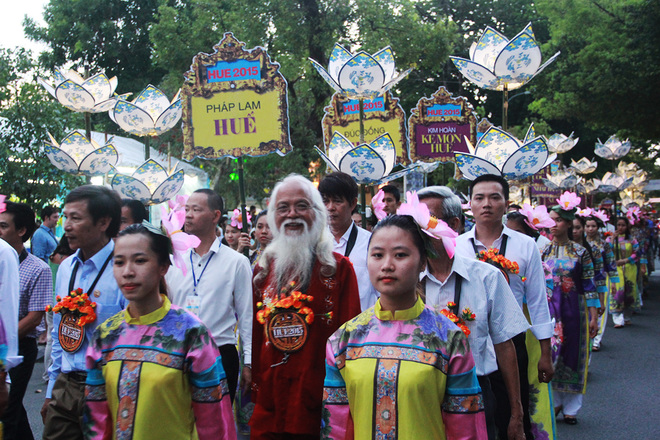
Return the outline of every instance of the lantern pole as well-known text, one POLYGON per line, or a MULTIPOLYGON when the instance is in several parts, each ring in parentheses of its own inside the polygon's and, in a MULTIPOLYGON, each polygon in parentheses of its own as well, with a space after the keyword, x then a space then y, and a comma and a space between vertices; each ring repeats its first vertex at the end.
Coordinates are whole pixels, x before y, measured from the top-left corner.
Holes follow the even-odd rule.
MULTIPOLYGON (((358 101, 359 101, 359 120, 360 136, 359 143, 364 145, 365 141, 364 116, 364 98, 360 97, 358 101)), ((361 183, 360 188, 360 198, 361 208, 362 224, 365 229, 367 225, 366 208, 366 185, 361 183)))
MULTIPOLYGON (((242 233, 248 233, 248 223, 246 207, 246 195, 244 177, 244 163, 243 158, 244 157, 240 156, 237 158, 238 162, 239 191, 240 202, 241 206, 242 220, 242 233)), ((245 247, 243 250, 243 254, 247 257, 249 257, 249 247, 245 247)))

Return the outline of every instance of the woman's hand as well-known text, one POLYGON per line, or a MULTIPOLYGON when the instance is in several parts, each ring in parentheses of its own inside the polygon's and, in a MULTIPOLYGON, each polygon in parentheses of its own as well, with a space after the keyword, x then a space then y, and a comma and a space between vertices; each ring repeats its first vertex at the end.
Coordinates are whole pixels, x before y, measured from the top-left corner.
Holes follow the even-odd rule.
POLYGON ((241 233, 238 244, 237 249, 238 253, 243 253, 243 250, 250 247, 251 241, 248 233, 241 233))

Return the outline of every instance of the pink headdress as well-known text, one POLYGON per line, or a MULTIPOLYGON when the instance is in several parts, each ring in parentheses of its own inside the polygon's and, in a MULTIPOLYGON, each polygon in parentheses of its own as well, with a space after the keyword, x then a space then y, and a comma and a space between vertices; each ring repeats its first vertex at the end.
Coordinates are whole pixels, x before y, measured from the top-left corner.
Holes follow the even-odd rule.
POLYGON ((5 195, 0 194, 0 213, 5 212, 6 210, 6 205, 5 201, 6 197, 5 195))
POLYGON ((637 223, 641 218, 641 211, 639 207, 637 206, 633 206, 628 208, 626 212, 626 216, 628 219, 631 225, 633 225, 637 223))
POLYGON ((579 216, 586 219, 587 218, 593 215, 594 211, 590 208, 588 207, 584 209, 578 209, 576 213, 576 216, 579 216))
POLYGON ((598 219, 604 223, 608 222, 609 221, 609 217, 605 211, 603 210, 592 210, 592 216, 597 219, 598 219))
POLYGON ((429 207, 425 204, 420 202, 416 192, 407 191, 406 196, 407 202, 401 204, 397 211, 397 215, 407 215, 411 216, 425 233, 430 236, 441 240, 446 251, 449 257, 453 258, 455 251, 457 233, 453 230, 443 221, 438 219, 430 214, 429 207))
POLYGON ((179 205, 176 210, 172 210, 168 214, 166 206, 161 206, 161 220, 162 226, 172 243, 173 258, 175 266, 182 270, 185 277, 187 270, 184 259, 185 252, 192 248, 198 247, 201 242, 199 238, 193 235, 183 232, 182 229, 185 222, 185 200, 183 206, 179 205))
POLYGON ((535 208, 528 203, 524 203, 522 208, 519 212, 525 216, 525 223, 536 231, 543 228, 549 228, 555 225, 555 221, 551 218, 547 210, 546 206, 542 205, 535 208))
MULTIPOLYGON (((241 210, 237 208, 233 211, 231 219, 230 225, 238 229, 242 229, 243 227, 241 210)), ((249 213, 245 213, 247 214, 247 220, 248 224, 251 224, 251 216, 249 213)))
POLYGON ((372 198, 371 202, 374 214, 378 220, 381 220, 387 216, 387 214, 384 210, 385 205, 387 205, 383 202, 384 196, 384 192, 381 188, 376 195, 372 198))
POLYGON ((581 203, 581 198, 576 195, 576 194, 572 192, 566 191, 561 196, 559 199, 556 199, 561 209, 566 211, 570 211, 577 207, 581 203))

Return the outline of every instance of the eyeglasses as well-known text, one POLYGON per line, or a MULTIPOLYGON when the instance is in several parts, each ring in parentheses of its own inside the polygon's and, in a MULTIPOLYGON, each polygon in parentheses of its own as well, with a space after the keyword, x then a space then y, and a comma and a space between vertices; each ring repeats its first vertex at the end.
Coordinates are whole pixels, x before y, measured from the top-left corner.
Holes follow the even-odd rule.
POLYGON ((312 208, 310 204, 306 202, 298 202, 297 204, 291 205, 285 203, 279 204, 276 208, 276 213, 279 215, 285 215, 290 212, 292 207, 297 214, 303 214, 312 208))

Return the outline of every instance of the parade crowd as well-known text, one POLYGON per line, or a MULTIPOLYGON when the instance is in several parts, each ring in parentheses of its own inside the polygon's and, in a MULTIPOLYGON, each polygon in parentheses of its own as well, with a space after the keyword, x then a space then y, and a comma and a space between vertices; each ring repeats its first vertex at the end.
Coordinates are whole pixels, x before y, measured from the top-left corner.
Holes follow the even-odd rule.
POLYGON ((585 206, 577 195, 567 192, 549 206, 510 205, 508 182, 500 176, 483 175, 470 182, 469 207, 448 187, 432 186, 402 196, 395 185, 385 185, 374 197, 366 224, 357 212, 358 188, 351 176, 338 172, 326 175, 317 186, 301 175, 289 175, 274 186, 267 209, 243 216, 240 209, 227 212, 220 194, 205 188, 167 202, 157 222, 149 222, 147 210, 138 200, 124 200, 107 187, 85 185, 70 191, 61 207, 45 206, 38 228, 35 213, 27 204, 5 201, 0 208, 0 410, 4 439, 33 439, 23 399, 32 374, 43 374, 48 384, 43 405, 43 439, 266 439, 556 439, 555 423, 577 424, 585 393, 591 356, 607 343, 606 328, 626 331, 643 305, 644 288, 657 251, 657 221, 649 209, 632 206, 609 210, 585 206), (45 371, 35 371, 39 330, 46 323, 45 371), (60 214, 64 216, 62 238, 54 233, 60 214))

